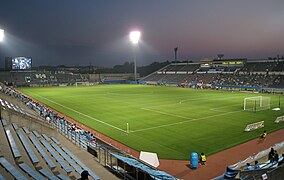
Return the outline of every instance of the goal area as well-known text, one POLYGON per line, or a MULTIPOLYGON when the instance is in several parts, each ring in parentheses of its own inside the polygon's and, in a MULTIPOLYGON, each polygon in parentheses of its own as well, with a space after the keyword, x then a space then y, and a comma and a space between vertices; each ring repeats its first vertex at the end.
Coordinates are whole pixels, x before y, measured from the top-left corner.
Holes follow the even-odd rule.
POLYGON ((244 98, 244 110, 247 111, 258 111, 270 109, 270 97, 258 96, 254 96, 256 97, 250 97, 244 98))

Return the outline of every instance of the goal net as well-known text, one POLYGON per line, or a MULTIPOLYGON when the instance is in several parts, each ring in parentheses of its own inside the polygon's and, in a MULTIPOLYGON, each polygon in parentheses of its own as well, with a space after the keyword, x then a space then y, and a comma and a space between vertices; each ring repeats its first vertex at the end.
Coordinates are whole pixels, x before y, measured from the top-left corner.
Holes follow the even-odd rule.
POLYGON ((244 110, 247 111, 258 111, 270 109, 270 98, 268 97, 258 96, 254 96, 256 97, 250 97, 244 98, 244 110))

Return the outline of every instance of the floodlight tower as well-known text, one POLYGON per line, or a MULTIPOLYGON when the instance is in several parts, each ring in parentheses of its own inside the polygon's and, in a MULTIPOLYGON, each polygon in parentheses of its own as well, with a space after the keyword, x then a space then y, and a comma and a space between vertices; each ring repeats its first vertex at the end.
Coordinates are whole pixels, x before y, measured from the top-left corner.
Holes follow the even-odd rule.
POLYGON ((138 45, 141 35, 141 32, 139 31, 132 31, 131 33, 130 31, 129 38, 130 36, 130 41, 131 41, 134 47, 134 78, 136 82, 137 79, 137 71, 136 60, 136 56, 135 49, 136 45, 138 45))
POLYGON ((4 39, 4 30, 0 28, 0 41, 1 43, 4 39))
MULTIPOLYGON (((0 41, 1 43, 4 39, 4 30, 0 28, 0 41)), ((0 120, 2 117, 2 106, 0 103, 0 120)))

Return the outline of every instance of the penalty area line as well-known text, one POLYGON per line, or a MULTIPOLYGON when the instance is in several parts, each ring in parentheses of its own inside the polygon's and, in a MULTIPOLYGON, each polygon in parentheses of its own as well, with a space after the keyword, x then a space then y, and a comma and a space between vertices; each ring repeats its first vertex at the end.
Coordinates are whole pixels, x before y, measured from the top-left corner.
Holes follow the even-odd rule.
MULTIPOLYGON (((191 122, 207 119, 209 118, 221 116, 225 115, 239 112, 243 111, 244 110, 240 110, 236 111, 233 111, 225 113, 218 114, 210 116, 203 117, 199 118, 192 119, 185 121, 178 122, 174 123, 168 124, 152 127, 136 130, 133 130, 131 131, 132 133, 145 131, 155 129, 166 127, 177 125, 178 125, 191 122)), ((147 109, 145 108, 140 108, 145 110, 147 109)), ((152 110, 154 111, 152 112, 156 112, 157 111, 152 110)), ((165 114, 166 116, 166 113, 162 113, 165 114)), ((157 113, 161 113, 159 112, 157 112, 157 113)))
POLYGON ((103 124, 107 125, 108 126, 123 132, 126 133, 127 133, 126 131, 122 129, 112 125, 100 120, 93 117, 80 112, 71 108, 66 106, 54 101, 39 95, 35 93, 33 93, 29 91, 28 92, 42 98, 47 100, 48 101, 58 105, 65 108, 70 110, 74 112, 84 116, 91 119, 103 124))
POLYGON ((165 115, 176 117, 184 119, 187 119, 190 120, 194 118, 191 118, 183 116, 173 114, 160 111, 156 110, 154 110, 146 108, 142 108, 140 109, 149 111, 154 112, 165 115))

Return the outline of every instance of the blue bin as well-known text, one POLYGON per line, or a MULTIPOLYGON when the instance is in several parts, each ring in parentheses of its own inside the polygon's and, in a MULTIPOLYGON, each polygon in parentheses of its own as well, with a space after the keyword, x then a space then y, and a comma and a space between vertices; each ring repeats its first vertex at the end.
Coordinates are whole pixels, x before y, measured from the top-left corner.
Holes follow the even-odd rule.
POLYGON ((191 154, 190 163, 192 169, 197 169, 198 165, 198 154, 196 152, 192 152, 191 154))

